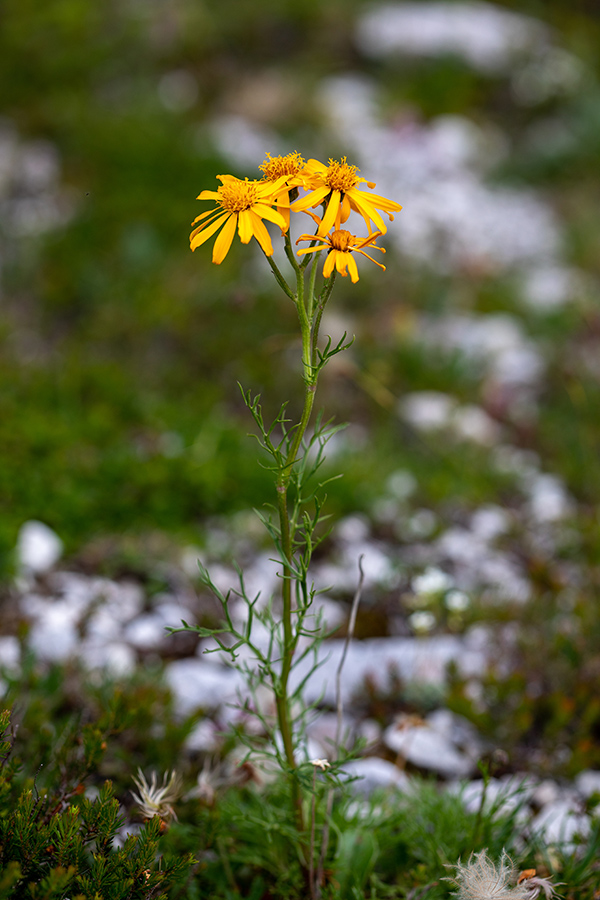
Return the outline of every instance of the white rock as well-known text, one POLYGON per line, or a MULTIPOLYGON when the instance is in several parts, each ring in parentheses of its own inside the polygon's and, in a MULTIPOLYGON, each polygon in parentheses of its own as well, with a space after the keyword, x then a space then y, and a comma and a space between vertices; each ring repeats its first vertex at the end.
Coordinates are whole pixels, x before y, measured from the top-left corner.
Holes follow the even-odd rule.
POLYGON ((499 440, 501 432, 500 426, 480 407, 474 404, 467 404, 456 409, 453 415, 451 424, 454 432, 458 438, 484 446, 492 446, 499 440))
POLYGON ((385 547, 380 543, 373 541, 362 541, 354 543, 343 543, 340 555, 336 562, 326 561, 315 567, 312 573, 315 585, 320 592, 329 589, 338 591, 355 592, 360 576, 358 562, 362 556, 361 563, 364 577, 363 584, 365 588, 377 584, 389 586, 395 583, 396 577, 394 566, 385 547))
POLYGON ((444 428, 449 425, 453 413, 457 405, 456 399, 444 393, 433 391, 417 391, 405 395, 400 402, 398 408, 401 417, 418 429, 426 432, 444 428))
POLYGON ((219 735, 219 730, 214 722, 208 718, 204 718, 195 725, 193 729, 184 741, 184 747, 189 752, 213 752, 218 748, 221 742, 219 735))
POLYGON ((155 649, 162 645, 168 635, 165 628, 165 624, 163 618, 153 613, 145 613, 127 624, 123 631, 123 636, 125 640, 134 646, 140 649, 155 649))
POLYGON ((139 584, 129 581, 112 582, 107 579, 102 579, 102 584, 95 586, 96 593, 105 592, 106 606, 118 622, 123 623, 128 622, 141 612, 143 608, 145 597, 143 589, 139 584))
POLYGON ((0 636, 0 668, 12 672, 18 671, 21 659, 21 652, 20 643, 17 636, 7 635, 5 636, 0 636))
POLYGON ((523 286, 523 299, 530 308, 541 311, 553 311, 562 307, 569 303, 580 290, 582 281, 581 273, 555 264, 537 266, 525 274, 523 286))
POLYGON ((160 619, 163 623, 165 627, 177 628, 181 627, 183 621, 191 625, 195 625, 196 617, 192 611, 174 598, 166 598, 161 602, 155 605, 152 611, 153 615, 160 619))
POLYGON ((107 643, 96 643, 92 640, 88 640, 80 647, 78 655, 85 667, 90 670, 102 670, 111 677, 121 677, 129 675, 135 671, 137 659, 134 650, 126 644, 117 640, 112 640, 107 643))
POLYGON ((466 752, 470 758, 478 758, 482 750, 482 742, 475 726, 465 718, 446 709, 440 708, 427 715, 425 720, 429 726, 441 734, 462 750, 466 752))
POLYGON ((465 592, 458 589, 453 589, 447 593, 444 599, 444 605, 450 612, 459 613, 466 611, 471 605, 471 599, 465 592))
POLYGON ((470 528, 479 539, 486 541, 491 541, 504 534, 510 529, 511 521, 509 513, 501 507, 493 505, 479 507, 471 517, 470 528))
POLYGON ((556 476, 548 474, 539 474, 529 482, 528 487, 530 498, 528 506, 531 515, 537 522, 555 522, 572 514, 574 507, 573 501, 569 496, 561 480, 556 476))
POLYGON ((524 53, 546 45, 549 32, 544 24, 533 18, 503 9, 491 3, 470 0, 450 4, 433 0, 423 2, 402 2, 373 5, 359 20, 356 36, 360 48, 369 55, 378 56, 394 53, 412 56, 435 57, 451 53, 457 54, 476 69, 485 73, 511 72, 515 61, 524 53))
POLYGON ((413 765, 436 772, 446 778, 459 778, 468 776, 474 770, 474 762, 463 753, 443 734, 427 723, 414 725, 402 720, 390 726, 384 731, 383 740, 388 747, 413 765))
POLYGON ((367 748, 371 748, 375 746, 380 742, 382 734, 382 727, 375 719, 365 719, 359 723, 357 730, 359 737, 366 741, 367 748))
POLYGON ((532 794, 533 788, 527 784, 526 780, 519 776, 511 776, 504 779, 490 778, 486 787, 482 780, 474 781, 466 783, 462 782, 455 783, 449 786, 450 791, 458 793, 467 811, 475 813, 480 810, 485 790, 484 810, 490 815, 493 811, 493 816, 503 816, 509 814, 515 814, 519 823, 525 823, 529 818, 527 803, 532 794))
MULTIPOLYGON (((400 637, 375 638, 350 642, 342 675, 342 695, 346 703, 355 692, 362 690, 367 676, 380 688, 388 686, 391 673, 396 672, 403 681, 426 683, 442 686, 446 680, 446 671, 449 663, 453 662, 465 677, 480 675, 487 669, 487 655, 485 646, 468 636, 446 635, 436 635, 419 639, 400 637)), ((323 702, 335 706, 336 700, 336 675, 344 645, 344 640, 331 639, 320 647, 318 658, 321 665, 307 681, 304 692, 305 699, 310 702, 323 698, 323 702)), ((290 683, 294 688, 306 677, 312 665, 312 660, 307 659, 300 662, 292 671, 290 683)))
POLYGON ((399 469, 392 473, 388 478, 386 482, 386 492, 392 495, 393 498, 400 501, 406 501, 414 494, 418 487, 418 483, 416 478, 410 471, 403 469, 399 469))
POLYGON ((311 611, 315 617, 320 614, 322 618, 323 625, 328 631, 332 631, 338 628, 347 618, 347 612, 343 606, 338 602, 323 595, 317 595, 313 600, 311 611))
POLYGON ((190 545, 182 550, 180 558, 180 565, 184 573, 191 579, 197 579, 199 576, 199 562, 205 564, 204 554, 200 548, 194 545, 190 545))
POLYGON ((96 609, 86 622, 86 633, 88 637, 97 641, 111 641, 117 639, 121 636, 122 629, 122 625, 115 617, 110 609, 103 605, 96 609))
POLYGON ((388 761, 377 757, 366 757, 345 762, 341 773, 356 779, 348 784, 349 788, 355 793, 368 796, 378 789, 391 788, 406 790, 410 787, 410 781, 406 773, 388 761))
POLYGON ((561 791, 559 786, 553 779, 544 779, 540 784, 536 786, 531 798, 533 804, 538 807, 542 807, 555 802, 560 799, 561 791))
POLYGON ((430 610, 418 610, 408 615, 408 623, 413 630, 418 635, 423 635, 428 633, 434 629, 437 621, 435 616, 430 610))
POLYGON ((428 567, 422 574, 414 577, 411 581, 412 590, 417 594, 430 595, 437 595, 445 592, 454 586, 454 581, 452 577, 438 568, 434 567, 428 567))
POLYGON ((21 568, 36 575, 46 572, 53 567, 60 558, 63 552, 63 542, 53 530, 40 521, 30 520, 23 525, 19 531, 16 550, 18 563, 21 568))
POLYGON ((80 643, 80 639, 75 620, 69 616, 64 604, 59 601, 53 606, 48 606, 43 615, 32 624, 28 637, 29 646, 39 660, 52 662, 63 662, 77 654, 80 643))
POLYGON ((225 703, 235 702, 239 690, 243 695, 246 690, 245 682, 238 671, 215 663, 208 663, 195 658, 187 658, 169 663, 165 669, 166 680, 174 695, 176 710, 181 715, 186 715, 200 708, 214 709, 225 703))
POLYGON ((588 798, 593 794, 600 794, 600 771, 594 770, 585 770, 576 775, 575 784, 577 791, 586 798, 588 798))
POLYGON ((336 525, 334 533, 337 540, 352 543, 362 542, 368 539, 370 530, 368 521, 363 515, 352 515, 344 518, 336 525))
POLYGON ((585 838, 590 832, 590 818, 586 815, 570 800, 560 799, 546 805, 534 819, 532 823, 532 830, 541 837, 546 844, 556 844, 571 847, 576 836, 580 835, 585 838))

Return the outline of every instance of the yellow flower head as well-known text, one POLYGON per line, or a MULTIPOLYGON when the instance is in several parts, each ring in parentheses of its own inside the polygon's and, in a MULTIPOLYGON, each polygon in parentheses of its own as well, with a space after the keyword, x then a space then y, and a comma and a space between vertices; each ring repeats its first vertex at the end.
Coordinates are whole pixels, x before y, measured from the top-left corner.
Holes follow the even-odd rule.
POLYGON ((254 235, 267 257, 273 254, 272 242, 263 220, 267 219, 285 230, 286 224, 282 214, 272 208, 275 197, 285 183, 286 176, 279 177, 274 181, 240 180, 228 174, 216 177, 223 183, 216 191, 205 190, 196 198, 201 200, 210 199, 217 201, 217 208, 203 213, 194 220, 193 225, 200 222, 190 235, 190 246, 193 251, 222 228, 214 243, 212 261, 218 265, 222 262, 230 248, 237 226, 240 239, 244 243, 248 243, 254 235))
MULTIPOLYGON (((285 175, 289 179, 296 179, 300 172, 304 169, 305 163, 304 159, 296 150, 284 156, 279 155, 273 158, 269 152, 267 152, 265 161, 258 167, 264 173, 263 178, 265 180, 274 181, 285 175)), ((296 184, 301 184, 303 179, 298 179, 296 184)))
POLYGON ((310 159, 303 170, 305 185, 309 191, 307 195, 293 203, 291 210, 296 211, 307 211, 309 207, 314 208, 322 203, 327 205, 316 234, 323 237, 333 227, 339 230, 342 224, 346 222, 352 209, 362 215, 370 234, 372 221, 381 233, 385 233, 387 229, 378 209, 387 212, 389 219, 393 221, 393 213, 402 209, 401 205, 379 195, 360 190, 359 185, 365 182, 369 188, 375 187, 375 182, 369 182, 358 175, 359 169, 347 163, 345 156, 339 162, 330 158, 328 167, 314 159, 310 159))
POLYGON ((285 221, 285 231, 289 229, 290 213, 290 192, 293 200, 298 196, 298 187, 305 184, 303 173, 305 165, 305 159, 296 151, 295 151, 283 156, 272 157, 270 153, 266 154, 265 161, 258 167, 264 173, 263 180, 272 182, 285 177, 282 189, 280 189, 275 198, 277 210, 283 217, 285 221))
MULTIPOLYGON (((344 230, 336 230, 323 238, 326 243, 297 251, 298 255, 325 250, 329 251, 324 264, 323 271, 324 277, 329 277, 335 268, 343 277, 349 270, 352 282, 356 283, 359 279, 357 266, 352 254, 359 253, 372 261, 385 271, 385 266, 379 263, 363 250, 364 246, 371 245, 385 254, 385 249, 375 246, 374 242, 382 233, 378 231, 365 238, 359 238, 344 230)), ((314 242, 317 236, 305 234, 299 237, 297 242, 305 240, 314 242)))

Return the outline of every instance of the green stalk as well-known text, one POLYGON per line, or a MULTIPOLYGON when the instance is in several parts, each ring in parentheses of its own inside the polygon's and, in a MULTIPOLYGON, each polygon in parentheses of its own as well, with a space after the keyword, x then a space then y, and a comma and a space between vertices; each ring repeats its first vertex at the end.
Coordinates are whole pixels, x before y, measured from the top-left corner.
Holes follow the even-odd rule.
MULTIPOLYGON (((319 329, 324 308, 333 288, 335 273, 334 271, 315 308, 315 286, 318 258, 313 261, 307 290, 305 292, 305 267, 299 265, 293 253, 289 233, 285 234, 285 252, 296 274, 297 290, 295 296, 272 259, 267 257, 275 277, 286 294, 294 300, 297 309, 302 339, 302 360, 305 389, 303 410, 299 421, 293 430, 293 438, 284 461, 279 469, 276 486, 283 567, 282 595, 283 659, 276 699, 277 718, 286 761, 291 773, 292 801, 295 809, 299 831, 303 835, 306 829, 300 789, 295 773, 297 766, 294 754, 294 744, 288 690, 289 680, 297 639, 293 629, 292 610, 292 565, 296 524, 291 524, 288 500, 288 490, 294 465, 301 447, 312 413, 317 386, 316 358, 319 329)), ((302 838, 301 845, 306 862, 308 850, 302 838)))
POLYGON ((316 313, 313 320, 311 335, 311 364, 315 367, 317 360, 317 351, 319 332, 322 316, 327 302, 332 292, 336 276, 336 270, 334 269, 330 277, 329 282, 323 290, 320 297, 316 313))
POLYGON ((295 302, 296 298, 294 294, 273 259, 265 254, 265 256, 273 272, 278 283, 287 296, 295 302))
POLYGON ((305 394, 303 411, 284 463, 280 468, 276 484, 282 553, 284 565, 282 591, 283 659, 278 693, 276 699, 277 717, 287 763, 292 773, 292 798, 296 811, 298 826, 301 833, 306 830, 299 786, 294 774, 296 767, 288 692, 289 679, 296 642, 292 625, 292 581, 293 535, 291 529, 288 502, 288 489, 294 463, 311 416, 316 388, 312 365, 311 328, 305 305, 304 282, 304 273, 296 263, 297 286, 296 303, 302 335, 302 360, 304 371, 305 394))

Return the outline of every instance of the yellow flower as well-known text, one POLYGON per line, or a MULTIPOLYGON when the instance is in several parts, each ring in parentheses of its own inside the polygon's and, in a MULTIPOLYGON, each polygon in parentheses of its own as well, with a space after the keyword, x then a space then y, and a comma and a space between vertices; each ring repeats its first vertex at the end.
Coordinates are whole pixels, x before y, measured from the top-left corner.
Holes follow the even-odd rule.
POLYGON ((237 226, 240 239, 244 243, 248 243, 254 235, 267 256, 271 256, 273 252, 272 242, 265 225, 262 219, 266 219, 284 228, 286 223, 282 215, 272 208, 275 197, 285 182, 286 176, 281 177, 272 182, 241 180, 229 175, 216 176, 223 183, 214 191, 205 190, 196 198, 201 200, 214 199, 219 207, 203 213, 194 220, 193 225, 202 221, 190 234, 190 246, 193 251, 205 242, 217 231, 222 228, 214 243, 212 261, 218 265, 222 262, 230 248, 237 226))
MULTIPOLYGON (((385 271, 385 266, 379 263, 361 249, 368 245, 385 253, 385 248, 377 247, 373 243, 382 233, 378 231, 365 238, 359 238, 344 230, 335 230, 323 238, 326 243, 297 251, 298 255, 319 251, 325 249, 329 251, 324 264, 323 271, 324 277, 329 277, 335 268, 345 278, 348 268, 353 284, 359 280, 357 265, 352 253, 359 253, 365 256, 385 271)), ((297 243, 302 240, 314 241, 316 236, 307 234, 299 237, 297 243)))
POLYGON ((295 200, 298 193, 297 188, 305 183, 305 179, 301 174, 305 166, 305 162, 303 158, 296 150, 286 155, 273 157, 267 152, 265 160, 258 168, 264 173, 263 180, 273 182, 285 176, 285 182, 275 197, 275 203, 277 210, 284 218, 286 224, 285 231, 289 229, 290 211, 290 192, 295 200))
POLYGON ((330 159, 328 167, 314 159, 309 160, 303 171, 306 186, 310 193, 293 203, 291 210, 296 211, 306 211, 310 207, 314 208, 321 203, 326 203, 326 208, 318 229, 317 235, 324 236, 334 225, 339 231, 341 224, 346 222, 352 209, 362 215, 371 234, 371 221, 375 224, 380 233, 385 233, 387 228, 377 209, 387 212, 389 219, 393 221, 393 213, 402 209, 401 205, 379 195, 360 190, 358 186, 362 183, 366 183, 370 189, 376 184, 358 176, 359 169, 355 166, 349 165, 345 157, 338 161, 330 159))

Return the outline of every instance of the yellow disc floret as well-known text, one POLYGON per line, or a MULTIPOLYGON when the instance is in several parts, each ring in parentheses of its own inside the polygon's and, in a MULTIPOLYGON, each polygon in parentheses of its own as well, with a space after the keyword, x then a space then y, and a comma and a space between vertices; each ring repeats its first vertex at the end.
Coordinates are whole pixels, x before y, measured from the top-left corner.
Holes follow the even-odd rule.
POLYGON ((237 213, 251 208, 257 202, 257 193, 259 182, 246 179, 244 181, 240 180, 229 180, 224 183, 217 190, 221 207, 228 212, 232 212, 237 213))
POLYGON ((331 247, 336 250, 344 252, 353 248, 353 244, 356 243, 356 239, 349 231, 343 230, 336 230, 331 233, 330 237, 331 247))
POLYGON ((283 156, 279 156, 273 157, 267 152, 265 161, 258 167, 264 174, 264 179, 272 181, 283 176, 294 176, 298 174, 305 165, 305 159, 296 151, 283 156))
POLYGON ((360 170, 355 166, 347 164, 345 156, 339 162, 332 159, 329 160, 329 165, 324 180, 328 187, 332 190, 344 193, 355 187, 359 181, 358 173, 360 170))

